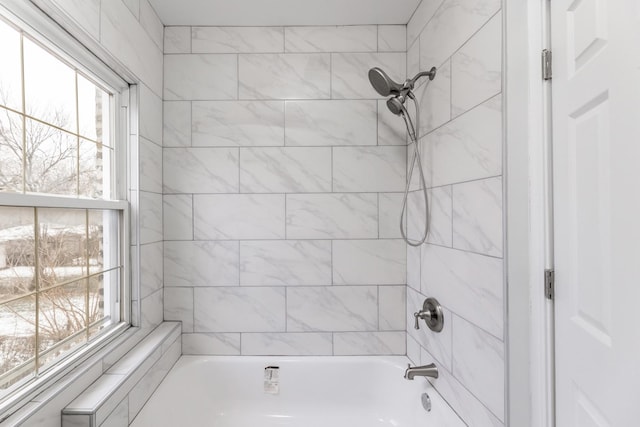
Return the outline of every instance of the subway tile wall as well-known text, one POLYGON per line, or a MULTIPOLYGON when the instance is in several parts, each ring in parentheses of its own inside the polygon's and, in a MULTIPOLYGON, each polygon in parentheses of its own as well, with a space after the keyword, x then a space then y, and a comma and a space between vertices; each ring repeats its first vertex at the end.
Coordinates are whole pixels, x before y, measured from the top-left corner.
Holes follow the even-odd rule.
MULTIPOLYGON (((183 321, 183 350, 185 354, 250 355, 406 354, 406 248, 399 235, 398 220, 406 177, 406 134, 402 121, 390 113, 366 79, 369 67, 382 66, 399 82, 406 77, 406 25, 328 27, 165 27, 164 47, 163 217, 164 221, 164 318, 183 321)), ((477 202, 469 197, 469 207, 477 202)))
MULTIPOLYGON (((441 376, 433 382, 435 387, 467 424, 475 426, 504 426, 504 360, 503 278, 502 127, 501 72, 502 17, 500 0, 473 1, 459 0, 423 0, 407 26, 407 68, 410 75, 420 70, 438 66, 437 78, 427 86, 423 84, 416 90, 421 106, 421 146, 430 200, 431 232, 427 243, 417 248, 407 247, 407 355, 416 363, 437 363, 441 376), (413 328, 413 313, 421 307, 425 297, 435 296, 444 307, 445 323, 442 333, 433 333, 424 326, 419 331, 413 328)), ((409 235, 418 238, 424 222, 425 211, 418 180, 412 180, 409 201, 409 235)))

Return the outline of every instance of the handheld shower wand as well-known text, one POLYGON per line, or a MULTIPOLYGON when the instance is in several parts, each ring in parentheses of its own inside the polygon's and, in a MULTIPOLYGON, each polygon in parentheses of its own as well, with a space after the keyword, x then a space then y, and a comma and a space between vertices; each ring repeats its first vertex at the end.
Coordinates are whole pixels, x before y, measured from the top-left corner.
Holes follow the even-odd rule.
POLYGON ((400 221, 400 228, 401 234, 406 243, 412 246, 419 246, 425 242, 428 236, 430 224, 430 210, 428 200, 428 193, 421 160, 421 156, 418 142, 419 138, 419 125, 420 113, 419 104, 413 92, 416 82, 422 77, 428 77, 430 82, 435 78, 437 69, 433 67, 428 71, 419 72, 411 79, 407 79, 402 85, 394 81, 380 68, 375 67, 369 70, 368 77, 375 90, 381 95, 387 97, 387 106, 392 113, 403 118, 414 149, 409 169, 402 205, 400 221), (417 160, 419 177, 425 204, 425 225, 422 236, 419 240, 413 241, 408 238, 406 214, 410 185, 417 160), (406 98, 412 99, 416 111, 415 126, 405 106, 406 98))

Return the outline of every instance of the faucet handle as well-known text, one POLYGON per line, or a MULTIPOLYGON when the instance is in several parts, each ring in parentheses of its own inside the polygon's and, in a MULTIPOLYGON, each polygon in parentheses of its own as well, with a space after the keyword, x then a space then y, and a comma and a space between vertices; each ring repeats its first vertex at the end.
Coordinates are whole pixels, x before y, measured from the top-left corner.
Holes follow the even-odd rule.
POLYGON ((444 322, 442 308, 436 299, 432 298, 427 298, 424 302, 422 310, 414 313, 415 322, 414 327, 415 329, 419 329, 419 320, 423 319, 431 330, 435 332, 439 332, 442 330, 444 322))

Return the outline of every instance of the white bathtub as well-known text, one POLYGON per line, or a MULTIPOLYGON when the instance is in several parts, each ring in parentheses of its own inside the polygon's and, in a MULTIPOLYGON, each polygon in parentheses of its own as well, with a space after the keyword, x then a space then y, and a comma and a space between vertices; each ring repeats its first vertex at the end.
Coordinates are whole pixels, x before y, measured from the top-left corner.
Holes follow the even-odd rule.
POLYGON ((238 357, 182 356, 132 423, 133 427, 189 427, 193 426, 238 427, 361 427, 384 426, 411 427, 464 427, 463 423, 423 377, 410 382, 402 377, 408 360, 404 357, 238 357), (264 371, 267 366, 279 366, 279 394, 265 393, 264 371), (427 392, 433 405, 430 413, 422 407, 421 394, 427 392))

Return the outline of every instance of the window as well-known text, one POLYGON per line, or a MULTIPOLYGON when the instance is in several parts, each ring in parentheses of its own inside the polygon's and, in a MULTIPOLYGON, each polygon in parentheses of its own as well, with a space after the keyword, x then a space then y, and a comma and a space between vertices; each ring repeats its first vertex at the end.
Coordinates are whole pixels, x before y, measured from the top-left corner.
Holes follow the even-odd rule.
POLYGON ((125 219, 127 215, 127 203, 123 199, 125 183, 116 177, 126 176, 123 158, 123 141, 118 141, 117 107, 123 96, 62 52, 29 31, 28 27, 0 16, 0 188, 0 398, 5 397, 21 386, 41 376, 66 359, 127 320, 127 304, 122 302, 126 273, 125 219))

